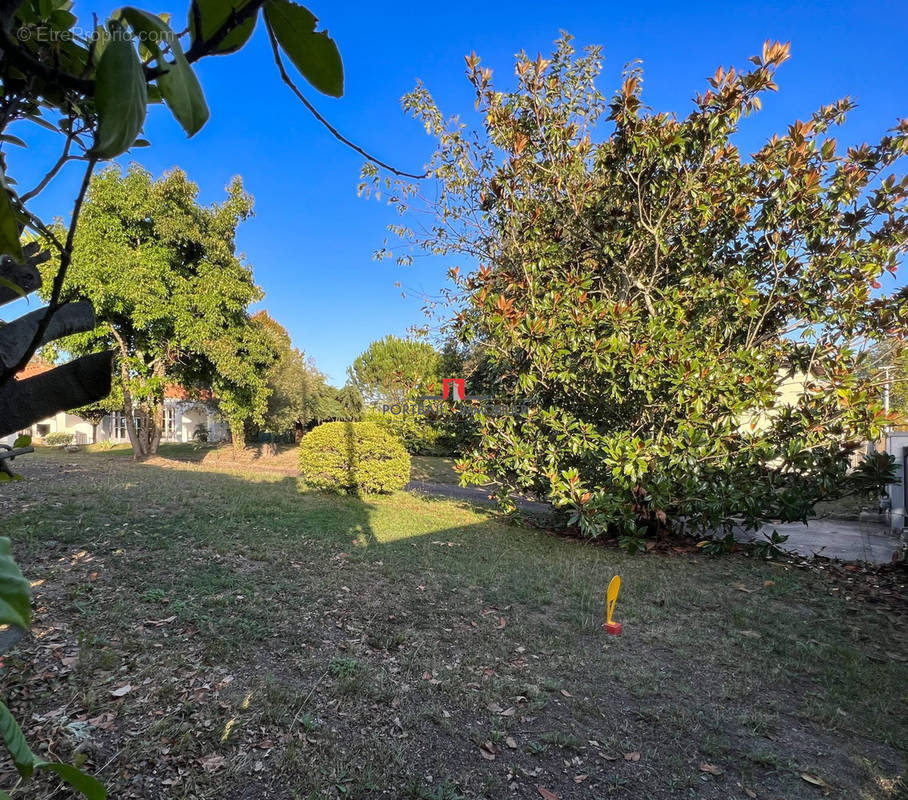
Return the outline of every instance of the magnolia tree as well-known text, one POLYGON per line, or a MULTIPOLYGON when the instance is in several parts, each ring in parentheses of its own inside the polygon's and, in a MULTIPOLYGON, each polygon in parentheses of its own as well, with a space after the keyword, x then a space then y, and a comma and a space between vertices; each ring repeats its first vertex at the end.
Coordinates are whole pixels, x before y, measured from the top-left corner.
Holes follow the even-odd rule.
POLYGON ((484 352, 485 386, 504 398, 529 398, 527 415, 481 418, 481 439, 461 465, 466 482, 499 481, 503 497, 512 489, 546 496, 588 535, 624 535, 627 546, 638 546, 640 525, 686 524, 701 531, 718 531, 737 520, 804 519, 817 499, 837 490, 850 451, 885 425, 878 387, 860 371, 875 339, 905 336, 908 289, 890 297, 880 292, 883 274, 895 274, 908 240, 905 175, 897 173, 908 150, 908 123, 901 121, 876 144, 840 149, 833 135, 854 105, 848 98, 824 107, 747 155, 733 144, 742 120, 760 109, 761 95, 776 90, 775 71, 788 57, 788 45, 767 42, 748 71, 718 70, 685 118, 645 107, 639 66, 628 67, 619 90, 607 100, 594 85, 602 64, 597 47, 577 55, 566 36, 549 59, 518 56, 515 91, 499 91, 475 54, 465 60, 483 125, 477 130, 444 116, 421 85, 403 103, 439 143, 430 165, 438 196, 427 200, 417 186, 365 170, 364 188, 386 187, 402 213, 431 211, 434 225, 393 228, 410 244, 433 253, 459 257, 476 269, 452 268, 455 331, 484 352), (796 389, 781 403, 779 389, 788 379, 796 389))

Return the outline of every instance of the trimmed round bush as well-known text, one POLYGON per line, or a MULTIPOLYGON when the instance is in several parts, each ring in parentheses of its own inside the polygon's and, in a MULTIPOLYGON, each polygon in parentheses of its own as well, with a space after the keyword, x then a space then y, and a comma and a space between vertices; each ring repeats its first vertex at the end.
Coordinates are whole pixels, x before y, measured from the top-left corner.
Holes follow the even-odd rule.
POLYGON ((390 492, 402 489, 410 481, 410 455, 399 441, 375 424, 368 422, 330 422, 319 425, 301 439, 299 453, 299 464, 302 481, 313 487, 359 494, 366 493, 390 492))

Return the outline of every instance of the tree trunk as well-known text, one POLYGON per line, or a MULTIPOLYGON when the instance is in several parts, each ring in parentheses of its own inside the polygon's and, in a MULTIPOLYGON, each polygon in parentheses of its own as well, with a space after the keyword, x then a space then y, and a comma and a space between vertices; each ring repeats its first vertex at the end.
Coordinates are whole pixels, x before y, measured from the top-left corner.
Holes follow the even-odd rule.
POLYGON ((245 433, 245 429, 242 422, 238 424, 232 422, 230 425, 233 453, 235 461, 239 455, 246 448, 245 433))
POLYGON ((142 460, 146 457, 146 453, 143 449, 141 440, 135 422, 135 413, 131 393, 125 387, 125 369, 123 369, 124 377, 124 406, 123 413, 125 418, 127 433, 134 452, 134 460, 142 460))
POLYGON ((97 444, 97 433, 98 423, 92 423, 92 445, 97 444))
POLYGON ((163 402, 156 402, 152 407, 151 413, 149 416, 151 423, 149 434, 149 455, 156 455, 163 431, 164 415, 164 409, 163 402))

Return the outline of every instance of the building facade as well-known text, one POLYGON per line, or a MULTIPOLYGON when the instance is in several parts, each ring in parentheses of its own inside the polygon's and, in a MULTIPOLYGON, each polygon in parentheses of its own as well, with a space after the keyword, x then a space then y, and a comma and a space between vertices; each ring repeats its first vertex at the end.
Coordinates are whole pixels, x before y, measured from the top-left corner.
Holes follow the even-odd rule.
MULTIPOLYGON (((224 441, 229 439, 229 428, 219 416, 210 393, 202 392, 198 397, 194 397, 180 386, 168 385, 165 389, 163 426, 161 442, 224 441)), ((96 427, 89 421, 71 412, 61 412, 33 424, 28 428, 0 440, 0 443, 11 444, 19 434, 30 435, 35 444, 41 444, 46 436, 56 433, 68 433, 73 435, 75 444, 89 444, 98 442, 129 443, 125 414, 119 411, 108 414, 96 427)), ((30 377, 52 367, 35 359, 17 378, 30 377)))

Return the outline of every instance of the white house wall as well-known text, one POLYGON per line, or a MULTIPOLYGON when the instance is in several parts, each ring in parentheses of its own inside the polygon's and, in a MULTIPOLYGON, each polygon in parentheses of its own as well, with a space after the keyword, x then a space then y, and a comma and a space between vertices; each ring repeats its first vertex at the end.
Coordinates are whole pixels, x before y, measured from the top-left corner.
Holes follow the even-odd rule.
MULTIPOLYGON (((162 438, 162 441, 181 442, 192 442, 195 432, 200 424, 208 430, 208 440, 212 442, 222 441, 227 438, 228 428, 213 411, 201 404, 165 398, 165 409, 173 408, 175 414, 173 435, 162 438)), ((23 430, 35 439, 40 439, 49 434, 61 432, 72 433, 79 444, 91 443, 93 431, 91 423, 75 414, 68 412, 58 412, 57 414, 37 422, 23 430)), ((114 415, 110 414, 102 419, 97 428, 97 441, 128 442, 128 435, 121 438, 114 437, 114 415)), ((0 438, 0 443, 12 445, 19 433, 0 438)))

